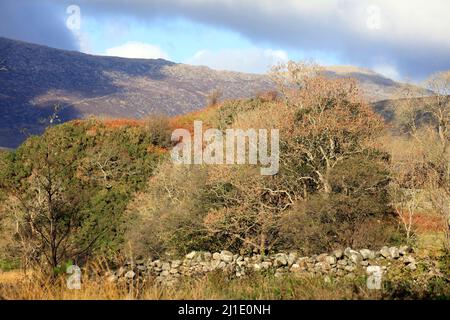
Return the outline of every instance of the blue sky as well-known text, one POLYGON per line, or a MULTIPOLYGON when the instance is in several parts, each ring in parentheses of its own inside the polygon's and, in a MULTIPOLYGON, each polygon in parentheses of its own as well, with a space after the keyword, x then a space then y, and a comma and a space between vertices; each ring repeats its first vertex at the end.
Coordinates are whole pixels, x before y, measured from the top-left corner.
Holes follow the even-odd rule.
POLYGON ((450 69, 450 1, 444 0, 271 0, 43 0, 1 0, 0 5, 0 36, 42 44, 58 48, 76 50, 91 54, 110 55, 138 58, 163 58, 177 62, 204 65, 217 69, 262 73, 267 71, 270 65, 288 60, 312 59, 322 64, 353 65, 371 69, 397 80, 410 79, 417 82, 434 72, 450 69), (66 20, 72 18, 75 12, 66 9, 73 4, 80 10, 80 28, 68 30, 66 20))
MULTIPOLYGON (((89 17, 82 17, 82 22, 80 30, 82 41, 81 49, 83 52, 102 55, 114 55, 137 58, 162 58, 177 62, 205 65, 219 69, 260 73, 266 72, 273 64, 291 59, 297 60, 309 57, 299 50, 286 50, 274 46, 269 42, 259 41, 255 43, 236 32, 219 27, 211 26, 177 17, 173 19, 164 19, 158 18, 153 21, 147 22, 126 18, 112 19, 104 18, 98 19, 89 17), (243 59, 247 55, 250 59, 243 59)), ((324 55, 320 57, 316 54, 316 59, 323 63, 332 64, 338 63, 332 57, 324 55)))

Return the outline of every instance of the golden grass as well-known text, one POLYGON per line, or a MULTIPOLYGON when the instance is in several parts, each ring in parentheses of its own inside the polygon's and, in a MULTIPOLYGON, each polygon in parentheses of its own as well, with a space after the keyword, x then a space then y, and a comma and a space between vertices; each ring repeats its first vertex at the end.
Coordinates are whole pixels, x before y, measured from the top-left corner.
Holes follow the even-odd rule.
POLYGON ((194 279, 184 279, 174 286, 162 286, 152 282, 131 285, 124 283, 112 283, 101 277, 93 277, 89 279, 83 279, 82 288, 78 290, 67 288, 65 277, 61 277, 53 281, 47 278, 31 274, 26 276, 17 272, 8 272, 0 274, 0 299, 27 300, 113 300, 136 299, 154 300, 187 299, 248 299, 252 300, 257 299, 368 299, 379 298, 379 293, 367 290, 364 282, 354 280, 350 281, 341 280, 337 282, 326 283, 323 279, 306 277, 300 278, 291 276, 280 278, 276 278, 270 275, 262 275, 256 274, 244 279, 228 279, 222 274, 211 274, 202 278, 194 279))

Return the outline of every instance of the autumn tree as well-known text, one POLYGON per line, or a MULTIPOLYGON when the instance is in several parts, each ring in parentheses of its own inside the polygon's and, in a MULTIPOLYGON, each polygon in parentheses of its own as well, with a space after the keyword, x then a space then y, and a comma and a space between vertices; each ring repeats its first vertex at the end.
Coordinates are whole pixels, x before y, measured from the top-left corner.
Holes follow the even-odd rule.
POLYGON ((405 161, 414 164, 417 174, 410 174, 410 178, 417 181, 417 176, 420 176, 421 183, 414 183, 409 189, 418 189, 427 194, 434 208, 442 217, 445 233, 445 247, 450 250, 450 152, 449 148, 450 138, 450 71, 433 74, 427 79, 425 84, 432 94, 419 98, 414 98, 409 95, 405 98, 400 100, 395 111, 397 124, 415 143, 416 154, 405 161))
POLYGON ((383 130, 383 123, 380 117, 375 114, 364 100, 360 93, 356 81, 349 79, 332 79, 321 74, 320 69, 314 65, 291 63, 284 68, 279 67, 275 73, 278 83, 292 114, 292 122, 287 125, 291 126, 285 130, 284 152, 282 161, 288 166, 301 167, 303 172, 299 178, 309 185, 321 190, 326 193, 331 193, 329 178, 331 171, 338 163, 354 155, 360 154, 370 150, 370 141, 383 130))

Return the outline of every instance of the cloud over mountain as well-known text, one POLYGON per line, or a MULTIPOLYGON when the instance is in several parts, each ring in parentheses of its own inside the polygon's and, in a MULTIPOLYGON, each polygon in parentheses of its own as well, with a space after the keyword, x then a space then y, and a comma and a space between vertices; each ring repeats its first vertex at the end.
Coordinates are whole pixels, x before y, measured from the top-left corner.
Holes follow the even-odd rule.
POLYGON ((285 0, 219 0, 215 1, 199 0, 188 1, 180 0, 130 0, 126 2, 115 0, 81 0, 80 5, 90 14, 95 12, 104 14, 129 15, 144 21, 163 17, 179 17, 210 25, 235 31, 257 43, 268 43, 283 47, 301 50, 306 53, 327 52, 338 57, 342 63, 357 64, 373 68, 380 66, 390 70, 396 70, 404 76, 419 78, 435 71, 450 68, 450 20, 447 15, 450 10, 450 2, 439 0, 413 0, 403 1, 375 0, 371 1, 347 0, 313 1, 285 0))

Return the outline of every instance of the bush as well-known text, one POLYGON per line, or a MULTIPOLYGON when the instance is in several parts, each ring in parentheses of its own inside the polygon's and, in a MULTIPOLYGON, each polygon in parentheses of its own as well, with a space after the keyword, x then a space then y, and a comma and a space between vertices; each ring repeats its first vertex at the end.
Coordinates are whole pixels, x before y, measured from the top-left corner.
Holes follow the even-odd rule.
POLYGON ((358 248, 365 247, 375 249, 392 242, 396 241, 404 236, 397 229, 397 224, 389 204, 390 203, 388 191, 389 175, 386 163, 371 154, 348 159, 337 165, 332 172, 330 177, 332 192, 328 194, 320 193, 314 194, 306 200, 300 202, 287 214, 283 218, 281 224, 281 231, 285 245, 289 248, 298 248, 308 254, 333 250, 338 247, 344 247, 348 246, 358 248))

